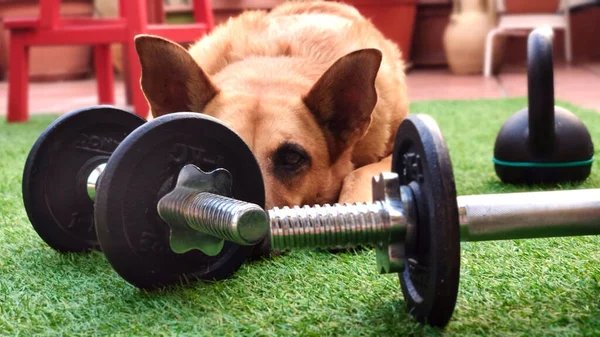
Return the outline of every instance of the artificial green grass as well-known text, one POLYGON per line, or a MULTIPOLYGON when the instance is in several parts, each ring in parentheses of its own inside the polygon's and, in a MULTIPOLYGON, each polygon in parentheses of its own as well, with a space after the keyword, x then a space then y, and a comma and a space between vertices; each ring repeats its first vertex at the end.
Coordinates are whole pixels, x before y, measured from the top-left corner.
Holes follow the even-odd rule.
MULTIPOLYGON (((26 155, 38 135, 56 117, 52 116, 33 116, 30 123, 10 125, 0 122, 0 335, 25 336, 42 334, 68 336, 89 335, 308 336, 383 336, 432 335, 465 336, 469 335, 498 336, 585 336, 600 335, 600 251, 600 237, 584 237, 502 241, 462 244, 460 293, 452 321, 444 331, 418 325, 405 311, 397 276, 376 274, 374 250, 334 254, 310 251, 295 252, 271 259, 246 264, 230 279, 212 284, 202 284, 151 293, 140 291, 119 278, 101 254, 59 254, 48 247, 37 235, 28 222, 21 200, 21 175, 26 155)), ((459 195, 524 191, 529 189, 502 185, 495 176, 491 160, 495 135, 506 118, 527 104, 524 99, 426 102, 412 104, 411 112, 431 114, 440 125, 450 150, 459 195)), ((596 141, 595 148, 600 150, 600 114, 561 103, 583 119, 596 141)), ((600 188, 600 176, 597 158, 591 177, 581 185, 564 185, 559 188, 600 188)))

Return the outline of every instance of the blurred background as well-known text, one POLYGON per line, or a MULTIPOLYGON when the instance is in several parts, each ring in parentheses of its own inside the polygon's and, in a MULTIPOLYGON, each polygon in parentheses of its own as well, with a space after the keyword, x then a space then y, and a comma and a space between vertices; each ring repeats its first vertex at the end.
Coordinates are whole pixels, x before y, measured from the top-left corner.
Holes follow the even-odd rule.
MULTIPOLYGON (((400 46, 407 65, 410 99, 415 100, 489 98, 525 95, 526 37, 531 28, 541 24, 551 24, 555 29, 554 55, 557 72, 557 96, 600 111, 600 103, 595 94, 600 86, 600 1, 593 0, 367 0, 346 0, 369 18, 389 38, 400 46), (490 68, 485 74, 486 39, 489 44, 487 50, 490 68)), ((28 76, 29 82, 27 113, 62 113, 74 108, 97 103, 93 47, 89 45, 32 45, 30 49, 28 76)), ((177 25, 194 23, 193 0, 126 0, 146 2, 146 23, 177 25)), ((119 0, 61 0, 60 5, 60 18, 119 18, 119 0)), ((216 25, 248 9, 270 9, 286 0, 212 0, 209 4, 216 25)), ((110 46, 115 86, 115 105, 132 107, 132 94, 124 73, 122 45, 115 43, 110 46)), ((11 27, 2 26, 0 46, 0 116, 6 115, 9 109, 8 80, 11 69, 9 45, 11 27)), ((43 0, 0 0, 0 21, 22 18, 40 18, 43 0)))

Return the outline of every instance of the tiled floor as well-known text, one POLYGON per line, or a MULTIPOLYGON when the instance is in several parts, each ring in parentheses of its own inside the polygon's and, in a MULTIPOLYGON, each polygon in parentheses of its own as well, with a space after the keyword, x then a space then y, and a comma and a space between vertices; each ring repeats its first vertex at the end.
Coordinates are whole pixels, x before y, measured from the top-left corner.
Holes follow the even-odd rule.
MULTIPOLYGON (((413 101, 439 99, 468 99, 518 97, 527 96, 527 82, 526 69, 522 67, 504 68, 494 78, 486 78, 482 76, 454 76, 447 69, 427 70, 416 70, 409 73, 408 78, 409 97, 413 101)), ((559 65, 555 66, 554 76, 555 90, 555 98, 600 112, 600 63, 585 63, 587 64, 559 65)))
MULTIPOLYGON (((523 96, 527 95, 527 80, 524 68, 503 69, 498 75, 492 78, 485 78, 481 76, 456 76, 452 74, 445 68, 438 69, 419 69, 411 70, 407 75, 410 101, 449 99, 464 99, 497 98, 523 96)), ((62 113, 78 108, 96 104, 96 88, 94 79, 88 79, 75 81, 47 83, 31 83, 29 101, 31 114, 44 113, 62 113)), ((600 112, 600 63, 588 63, 568 66, 559 64, 555 68, 555 94, 557 98, 587 108, 600 112)), ((0 115, 6 115, 7 105, 7 82, 0 82, 0 115)), ((124 87, 122 82, 118 81, 116 87, 117 106, 125 107, 124 87)))
MULTIPOLYGON (((600 64, 586 64, 557 68, 554 74, 555 92, 555 97, 559 99, 600 112, 600 64)), ((523 96, 527 94, 526 78, 523 74, 517 73, 508 73, 499 75, 498 80, 500 84, 506 91, 507 96, 523 96)))

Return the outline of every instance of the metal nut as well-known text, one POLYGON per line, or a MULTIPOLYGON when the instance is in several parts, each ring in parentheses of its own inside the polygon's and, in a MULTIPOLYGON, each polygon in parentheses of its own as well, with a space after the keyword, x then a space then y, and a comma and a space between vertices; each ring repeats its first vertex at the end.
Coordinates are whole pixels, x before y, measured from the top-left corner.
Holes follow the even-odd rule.
POLYGON ((412 194, 409 187, 404 186, 400 187, 399 176, 395 173, 385 172, 377 176, 373 176, 372 185, 373 202, 382 202, 387 212, 388 231, 386 237, 380 244, 376 246, 376 255, 377 267, 380 273, 396 273, 404 271, 405 261, 405 240, 408 227, 407 211, 412 203, 412 194))

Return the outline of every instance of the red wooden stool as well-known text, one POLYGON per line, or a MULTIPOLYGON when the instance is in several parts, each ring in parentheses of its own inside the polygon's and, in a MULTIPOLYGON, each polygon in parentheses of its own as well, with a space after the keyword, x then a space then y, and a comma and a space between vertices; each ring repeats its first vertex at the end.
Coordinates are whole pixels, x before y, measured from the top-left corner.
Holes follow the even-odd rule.
MULTIPOLYGON (((83 18, 60 18, 60 0, 40 0, 40 16, 36 18, 12 18, 4 20, 4 26, 10 30, 9 73, 8 122, 23 122, 28 120, 29 48, 34 45, 66 45, 85 44, 94 46, 94 63, 98 92, 98 100, 100 104, 114 104, 114 79, 110 49, 110 43, 123 43, 123 57, 127 75, 126 83, 129 83, 135 114, 147 118, 149 107, 139 85, 141 69, 133 41, 137 34, 149 34, 161 36, 180 43, 195 41, 214 27, 213 15, 210 0, 193 0, 195 23, 170 25, 162 24, 148 24, 147 0, 119 0, 119 18, 111 19, 83 18)), ((155 23, 164 21, 155 18, 159 15, 164 16, 161 0, 156 0, 159 5, 150 8, 155 23)))

